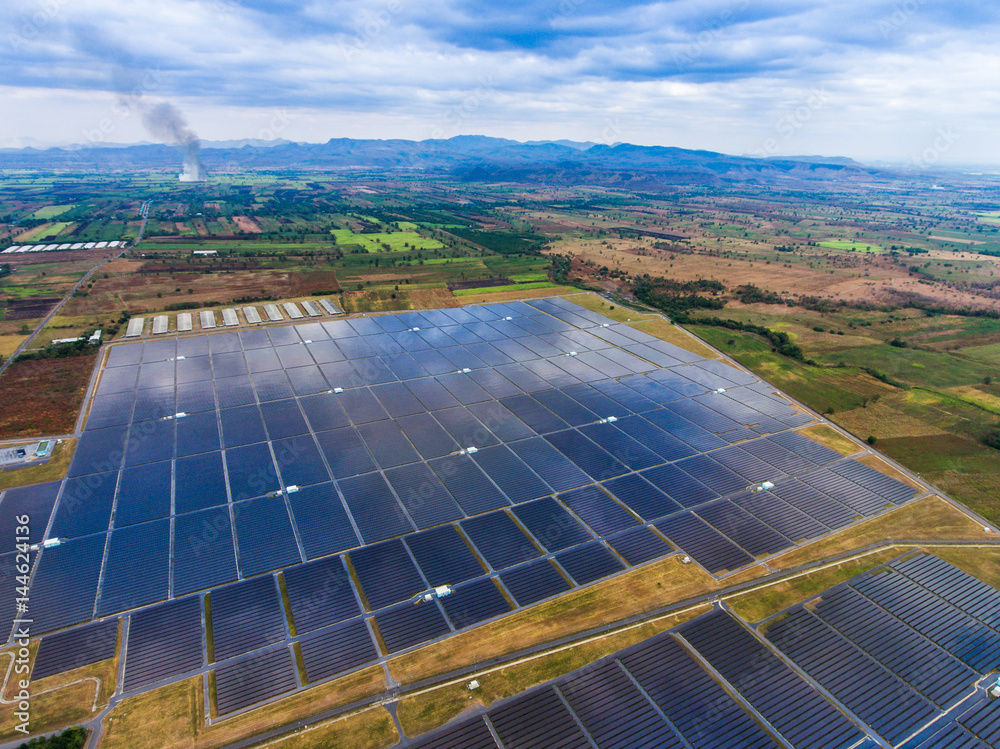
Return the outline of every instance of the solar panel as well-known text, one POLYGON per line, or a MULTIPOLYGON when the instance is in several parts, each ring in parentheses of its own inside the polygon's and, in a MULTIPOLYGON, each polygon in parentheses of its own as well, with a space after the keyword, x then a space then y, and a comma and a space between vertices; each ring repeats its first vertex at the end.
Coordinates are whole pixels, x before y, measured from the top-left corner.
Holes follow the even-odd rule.
POLYGON ((427 528, 463 517, 462 510, 427 465, 419 463, 388 470, 384 474, 403 506, 418 528, 427 528))
POLYGON ((592 746, 552 686, 526 696, 518 698, 490 711, 490 720, 504 745, 510 747, 539 747, 558 746, 567 749, 590 749, 592 746))
POLYGON ((728 500, 721 500, 700 507, 695 511, 697 515, 708 522, 754 556, 766 556, 790 547, 793 543, 770 527, 728 500))
POLYGON ((674 551, 673 547, 660 536, 645 526, 638 526, 625 531, 609 539, 610 546, 630 565, 635 566, 669 554, 674 551))
POLYGON ((427 585, 409 555, 401 540, 397 539, 367 547, 350 552, 350 558, 370 610, 376 610, 392 604, 407 600, 427 589, 427 585))
POLYGON ((287 495, 306 558, 312 559, 354 547, 360 543, 347 513, 333 484, 329 483, 301 488, 298 492, 287 495))
POLYGON ((449 491, 455 498, 466 514, 473 515, 481 513, 508 505, 509 501, 503 494, 485 475, 469 455, 455 455, 427 461, 435 473, 449 491))
POLYGON ((279 497, 263 497, 234 504, 232 509, 237 539, 240 570, 244 576, 250 576, 302 561, 300 555, 284 498, 279 497))
POLYGON ((114 471, 66 480, 61 496, 56 506, 48 537, 73 538, 103 531, 108 529, 119 472, 114 471))
POLYGON ((201 599, 197 597, 188 597, 136 612, 130 618, 124 670, 123 691, 129 691, 150 685, 162 680, 200 669, 204 664, 201 599))
POLYGON ((479 623, 511 611, 511 605, 491 578, 482 578, 456 588, 447 596, 440 599, 447 616, 455 628, 459 629, 479 623))
POLYGON ((325 466, 321 455, 310 434, 273 440, 272 446, 282 479, 286 487, 301 487, 330 481, 330 475, 325 466))
POLYGON ((34 625, 33 631, 42 633, 89 621, 93 618, 94 607, 106 539, 104 534, 76 540, 61 546, 44 550, 36 565, 31 587, 31 611, 34 625))
POLYGON ((415 530, 410 521, 392 493, 384 478, 379 473, 372 473, 341 480, 337 483, 365 543, 374 543, 415 530))
POLYGON ((568 511, 552 498, 544 498, 533 502, 516 505, 512 511, 539 543, 550 552, 560 550, 579 543, 589 541, 592 537, 587 531, 568 511))
POLYGON ((113 619, 46 636, 42 640, 37 651, 31 673, 31 680, 36 681, 53 675, 62 673, 113 657, 116 651, 118 632, 118 619, 113 619))
POLYGON ((394 422, 386 420, 373 423, 363 424, 357 427, 358 431, 379 467, 385 469, 418 461, 420 457, 405 436, 401 429, 394 422))
POLYGON ((564 455, 542 438, 534 438, 513 443, 508 446, 520 459, 532 469, 551 487, 556 491, 566 491, 591 482, 589 477, 564 455))
POLYGON ((168 594, 170 545, 170 520, 163 519, 148 523, 114 530, 110 535, 104 569, 103 583, 97 613, 100 617, 166 599, 168 594))
POLYGON ((364 619, 355 619, 314 635, 301 639, 300 645, 307 678, 311 683, 343 673, 376 660, 379 655, 364 619))
POLYGON ((234 502, 276 491, 279 486, 270 450, 265 442, 226 450, 225 458, 231 499, 234 502))
POLYGON ((335 479, 342 479, 375 470, 376 466, 357 429, 353 427, 345 427, 326 431, 316 432, 316 438, 322 452, 325 456, 331 472, 335 479))
POLYGON ((581 427, 579 431, 610 454, 617 460, 633 470, 639 470, 653 466, 663 462, 662 458, 651 450, 629 436, 610 423, 592 424, 581 427))
POLYGON ((453 525, 444 526, 405 537, 405 541, 429 584, 433 587, 458 584, 482 575, 484 570, 464 539, 453 525))
POLYGON ((512 502, 518 503, 541 497, 552 493, 550 488, 519 458, 504 445, 498 445, 477 451, 472 457, 478 465, 506 495, 512 502))
POLYGON ((224 715, 294 690, 297 686, 294 663, 290 652, 287 647, 281 647, 249 656, 240 660, 218 666, 215 671, 216 681, 216 704, 219 715, 224 715))
POLYGON ((756 493, 747 493, 734 498, 733 502, 792 541, 797 541, 821 536, 828 532, 823 525, 803 512, 786 503, 771 492, 760 492, 756 493))
POLYGON ((411 746, 415 749, 497 749, 497 744, 483 717, 478 717, 472 720, 460 723, 435 732, 414 742, 411 746))
POLYGON ((17 521, 17 516, 28 515, 32 521, 29 526, 28 543, 33 544, 41 542, 44 537, 44 532, 61 484, 59 481, 7 489, 0 504, 0 554, 16 551, 17 537, 16 528, 20 525, 17 521))
POLYGON ((284 572, 284 579, 293 620, 298 634, 309 632, 360 615, 362 611, 355 594, 351 579, 341 557, 335 556, 292 567, 284 572))
POLYGON ((236 560, 231 520, 228 506, 223 506, 177 516, 174 523, 173 556, 173 595, 181 595, 237 580, 236 560))
POLYGON ((212 590, 210 594, 211 620, 215 661, 222 661, 284 640, 286 636, 286 623, 275 579, 270 576, 263 576, 212 590))
POLYGON ((678 546, 710 572, 715 574, 728 570, 734 570, 753 562, 753 557, 692 513, 688 512, 669 517, 656 523, 656 527, 672 542, 678 546))
MULTIPOLYGON (((203 454, 180 458, 175 461, 175 512, 178 514, 226 503, 228 496, 221 452, 211 452, 203 454)), ((144 470, 139 467, 138 472, 144 470)))
POLYGON ((468 519, 460 523, 463 530, 475 545, 478 551, 493 569, 500 570, 540 556, 539 550, 508 515, 501 511, 468 519))
POLYGON ((125 444, 127 430, 123 427, 113 427, 113 428, 90 431, 83 434, 78 441, 67 475, 73 477, 88 474, 105 472, 118 467, 125 444))
POLYGON ((599 535, 607 535, 638 524, 638 520, 597 486, 588 486, 559 496, 560 501, 582 519, 599 535))
POLYGON ((391 654, 429 641, 450 633, 450 629, 440 609, 431 601, 415 605, 408 603, 376 613, 374 619, 387 650, 391 654))
POLYGON ((594 541, 563 551, 555 556, 556 561, 564 568, 578 585, 585 585, 597 580, 617 573, 625 569, 625 565, 606 547, 598 541, 594 541))
POLYGON ((664 465, 643 471, 641 475, 647 480, 678 503, 684 507, 693 507, 704 503, 719 496, 716 492, 681 469, 676 465, 664 465))
POLYGON ((805 749, 846 749, 857 744, 865 735, 856 725, 819 694, 784 662, 727 613, 717 609, 681 626, 678 631, 791 745, 805 749))

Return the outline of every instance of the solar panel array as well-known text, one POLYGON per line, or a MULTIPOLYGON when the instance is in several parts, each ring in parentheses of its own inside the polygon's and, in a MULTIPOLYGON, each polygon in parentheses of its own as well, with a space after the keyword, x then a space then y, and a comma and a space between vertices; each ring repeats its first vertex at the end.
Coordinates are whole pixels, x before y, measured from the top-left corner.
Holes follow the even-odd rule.
MULTIPOLYGON (((43 507, 58 487, 49 535, 66 539, 62 546, 41 552, 31 587, 36 630, 49 631, 208 590, 215 662, 220 666, 261 649, 300 641, 314 677, 426 642, 681 550, 712 573, 725 573, 908 500, 914 490, 793 431, 812 420, 746 372, 696 355, 560 299, 317 322, 113 346, 101 369, 84 431, 64 483, 39 490, 43 507), (453 586, 452 596, 413 606, 417 596, 441 584, 453 586), (292 612, 283 611, 275 574, 281 570, 292 612), (316 597, 330 596, 334 610, 317 613, 316 597), (748 491, 765 480, 775 484, 770 491, 748 491)), ((185 643, 206 637, 192 614, 185 643)))
MULTIPOLYGON (((886 745, 908 749, 983 749, 1000 746, 1000 701, 990 702, 977 681, 982 674, 959 661, 962 646, 944 636, 938 642, 912 630, 867 597, 877 591, 900 591, 899 581, 906 581, 906 592, 890 600, 923 619, 934 619, 924 595, 936 587, 953 600, 936 599, 932 608, 950 604, 966 616, 997 617, 1000 592, 933 556, 921 553, 860 576, 774 618, 764 637, 721 608, 530 691, 494 705, 486 714, 451 725, 410 744, 417 749, 468 747, 503 749, 530 746, 559 746, 611 748, 646 747, 707 749, 791 746, 797 749, 830 749, 886 745), (806 673, 804 678, 784 657, 806 673)), ((969 621, 956 621, 948 630, 968 637, 969 621)), ((980 632, 980 644, 990 639, 980 632)))

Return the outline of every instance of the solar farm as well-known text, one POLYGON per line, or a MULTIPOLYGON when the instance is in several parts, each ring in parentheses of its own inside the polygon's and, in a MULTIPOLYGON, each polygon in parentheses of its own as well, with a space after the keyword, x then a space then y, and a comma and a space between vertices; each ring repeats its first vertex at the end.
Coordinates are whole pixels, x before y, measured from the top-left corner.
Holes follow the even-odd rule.
MULTIPOLYGON (((914 500, 914 487, 814 441, 797 430, 822 422, 743 369, 701 356, 557 297, 548 299, 318 321, 114 344, 98 365, 81 436, 65 481, 7 490, 0 497, 6 523, 30 513, 32 543, 42 544, 29 589, 34 632, 43 635, 33 675, 40 678, 108 658, 122 625, 121 696, 196 676, 212 679, 212 708, 221 720, 665 557, 676 556, 719 579, 914 500)), ((499 708, 419 746, 550 746, 530 731, 566 730, 567 746, 771 746, 770 725, 794 746, 863 746, 869 734, 908 749, 947 745, 909 741, 915 727, 946 716, 971 683, 1000 664, 997 593, 965 576, 954 591, 935 588, 935 576, 903 564, 838 589, 834 604, 800 607, 768 628, 764 640, 721 609, 614 659, 499 708), (938 605, 941 620, 982 636, 969 654, 929 629, 903 639, 902 655, 948 665, 948 694, 885 662, 868 635, 837 623, 843 609, 863 611, 879 630, 911 626, 906 601, 919 594, 921 613, 938 605), (877 661, 864 674, 853 656, 840 665, 861 679, 883 678, 882 697, 858 706, 859 690, 826 668, 809 643, 820 637, 877 661), (878 699, 914 706, 912 715, 878 722, 887 709, 878 699), (740 669, 768 663, 764 682, 743 682, 740 669), (713 680, 718 671, 746 700, 734 701, 713 680), (874 582, 892 578, 905 588, 903 598, 874 582), (843 713, 844 705, 868 724, 861 728, 843 713), (679 645, 679 636, 696 648, 703 662, 679 645), (768 701, 778 684, 789 702, 768 701), (630 724, 600 723, 606 713, 630 724)), ((13 526, 0 570, 14 588, 13 526)))
POLYGON ((1000 660, 1000 592, 932 555, 918 553, 841 584, 753 629, 720 607, 685 624, 491 708, 485 715, 464 721, 410 745, 416 749, 490 749, 535 746, 585 747, 744 748, 849 749, 888 746, 904 749, 983 749, 1000 746, 1000 699, 990 699, 988 690, 997 688, 996 667, 1000 660))

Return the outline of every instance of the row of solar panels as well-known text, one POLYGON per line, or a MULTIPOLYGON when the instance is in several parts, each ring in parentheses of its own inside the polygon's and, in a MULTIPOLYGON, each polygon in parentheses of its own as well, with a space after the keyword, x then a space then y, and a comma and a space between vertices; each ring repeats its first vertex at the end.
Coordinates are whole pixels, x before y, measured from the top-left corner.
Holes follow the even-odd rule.
MULTIPOLYGON (((766 492, 748 493, 724 500, 677 466, 669 465, 603 483, 604 492, 586 474, 554 490, 550 469, 557 454, 538 451, 545 443, 536 438, 519 444, 530 449, 513 452, 501 445, 468 455, 308 486, 290 492, 227 504, 224 475, 216 480, 200 456, 182 463, 194 481, 174 496, 174 509, 186 511, 171 518, 170 463, 160 463, 112 474, 95 474, 70 480, 51 525, 51 536, 70 539, 68 544, 43 552, 32 582, 33 610, 38 630, 45 631, 91 619, 102 616, 230 582, 240 573, 250 576, 401 535, 408 545, 432 538, 453 577, 439 580, 417 555, 418 569, 403 552, 389 575, 361 576, 364 596, 374 610, 398 603, 419 589, 472 579, 458 576, 460 568, 479 578, 551 554, 578 585, 625 570, 620 558, 633 565, 669 553, 673 549, 641 524, 646 521, 712 573, 736 569, 793 546, 798 540, 814 538, 912 497, 913 490, 862 464, 848 461, 809 471, 766 492), (878 503, 858 510, 813 487, 831 477, 844 495, 871 494, 878 503), (117 487, 119 499, 111 533, 107 533, 117 487), (500 493, 481 470, 498 479, 506 494, 500 493), (510 470, 519 457, 525 460, 520 472, 510 470), (469 549, 489 566, 484 570, 469 549)), ((5 493, 0 505, 13 511, 32 509, 43 524, 59 485, 5 493)), ((249 451, 237 490, 261 480, 257 494, 276 484, 269 454, 249 451)), ((359 561, 387 547, 378 544, 350 552, 360 576, 359 561)))
POLYGON ((58 251, 89 249, 116 248, 123 245, 124 241, 101 241, 99 242, 82 242, 70 243, 48 244, 15 245, 2 250, 0 254, 15 254, 58 251))
MULTIPOLYGON (((320 317, 324 314, 335 315, 343 313, 338 306, 329 299, 322 298, 315 300, 304 300, 299 303, 289 302, 279 304, 264 304, 263 309, 266 320, 270 322, 279 322, 287 319, 298 320, 307 317, 320 317)), ((176 315, 175 330, 171 332, 169 315, 157 315, 153 317, 149 331, 151 335, 160 335, 172 332, 182 333, 194 330, 194 319, 192 313, 183 312, 176 315)), ((234 327, 241 324, 240 311, 248 324, 257 324, 264 321, 258 308, 250 306, 239 308, 227 308, 221 310, 222 322, 223 327, 234 327)), ((125 338, 136 338, 142 336, 146 329, 146 318, 134 317, 129 320, 125 334, 125 338)), ((213 309, 199 311, 198 321, 202 330, 211 330, 218 327, 218 320, 213 309)))
POLYGON ((491 708, 486 715, 459 722, 408 745, 418 749, 499 749, 532 746, 621 748, 634 747, 753 749, 784 746, 811 749, 887 746, 908 749, 986 749, 1000 746, 1000 701, 990 701, 976 682, 988 662, 1000 666, 1000 655, 985 644, 1000 636, 996 628, 1000 592, 933 556, 920 555, 865 575, 819 596, 816 603, 822 610, 799 606, 766 629, 766 640, 724 610, 717 609, 681 626, 491 708), (979 669, 962 662, 963 645, 972 641, 971 627, 978 637, 979 669), (949 629, 934 629, 930 623, 945 619, 944 611, 958 619, 949 629), (806 672, 808 679, 789 666, 778 650, 806 672), (880 598, 881 603, 858 592, 863 589, 880 598), (852 634, 834 631, 833 620, 852 634), (951 602, 934 594, 936 584, 951 602))

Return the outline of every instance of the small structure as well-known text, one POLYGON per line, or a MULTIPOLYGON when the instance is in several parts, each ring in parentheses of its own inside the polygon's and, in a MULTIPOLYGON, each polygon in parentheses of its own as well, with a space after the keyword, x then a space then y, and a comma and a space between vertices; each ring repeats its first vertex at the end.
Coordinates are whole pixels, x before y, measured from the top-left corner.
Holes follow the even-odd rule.
POLYGON ((141 317, 134 317, 129 320, 125 335, 126 338, 132 338, 141 336, 144 329, 145 319, 141 317))
POLYGON ((200 313, 200 322, 202 329, 213 329, 217 327, 217 321, 213 310, 202 310, 200 313))
POLYGON ((248 307, 243 307, 243 312, 248 323, 253 324, 257 324, 262 322, 262 319, 258 310, 254 307, 246 306, 248 307))
POLYGON ((231 308, 221 310, 224 326, 235 326, 239 325, 239 319, 236 310, 231 308))
POLYGON ((167 315, 158 315, 153 317, 152 332, 153 335, 161 335, 169 332, 169 319, 167 315))
POLYGON ((176 323, 178 332, 191 332, 193 329, 193 315, 189 312, 185 312, 177 315, 177 319, 176 323))
POLYGON ((291 320, 303 318, 303 313, 294 302, 286 302, 281 305, 291 320))
POLYGON ((196 256, 217 256, 219 251, 215 250, 195 250, 191 253, 196 256))

